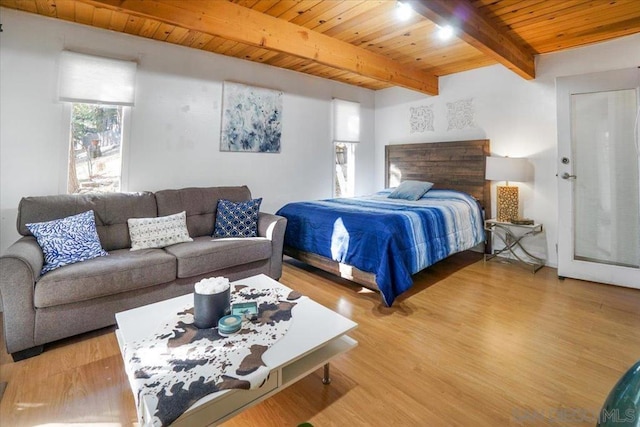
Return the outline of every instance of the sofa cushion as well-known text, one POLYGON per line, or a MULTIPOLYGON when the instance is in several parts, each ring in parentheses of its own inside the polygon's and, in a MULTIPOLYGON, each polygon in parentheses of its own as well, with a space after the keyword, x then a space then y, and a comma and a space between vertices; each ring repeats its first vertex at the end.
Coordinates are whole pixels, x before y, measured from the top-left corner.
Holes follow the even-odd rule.
POLYGON ((187 225, 189 234, 192 238, 202 236, 209 236, 213 235, 218 199, 225 199, 237 202, 251 200, 251 194, 247 186, 238 186, 236 187, 227 187, 187 188, 175 190, 162 190, 155 193, 158 207, 158 215, 163 216, 178 213, 184 210, 187 216, 187 225))
POLYGON ((19 204, 17 222, 19 234, 26 236, 32 235, 25 224, 54 220, 81 213, 90 210, 94 211, 96 226, 102 247, 108 252, 117 249, 130 248, 129 232, 127 222, 128 218, 141 218, 158 216, 155 195, 149 192, 140 193, 98 193, 78 195, 61 195, 28 197, 22 198, 19 204))
POLYGON ((143 249, 156 248, 162 248, 173 244, 192 241, 188 233, 186 222, 186 213, 183 211, 177 214, 150 218, 132 218, 127 221, 130 234, 132 251, 143 249))
POLYGON ((176 259, 161 249, 147 249, 131 252, 127 249, 122 249, 109 252, 109 256, 96 258, 83 262, 65 266, 55 270, 43 276, 36 284, 34 295, 34 303, 36 308, 42 308, 83 301, 127 291, 173 281, 176 277, 176 259))
POLYGON ((257 225, 260 206, 262 198, 259 198, 248 201, 240 202, 233 202, 228 200, 222 199, 218 201, 214 232, 214 237, 258 237, 258 229, 257 225))
POLYGON ((175 244, 164 249, 177 258, 177 277, 184 278, 204 274, 225 268, 231 267, 270 258, 272 251, 271 241, 264 237, 246 238, 231 238, 217 239, 207 236, 195 237, 193 242, 175 244))
POLYGON ((44 265, 41 271, 42 275, 59 267, 108 255, 102 248, 96 229, 93 211, 87 211, 80 214, 45 222, 26 224, 27 228, 32 232, 43 252, 44 258, 44 265))

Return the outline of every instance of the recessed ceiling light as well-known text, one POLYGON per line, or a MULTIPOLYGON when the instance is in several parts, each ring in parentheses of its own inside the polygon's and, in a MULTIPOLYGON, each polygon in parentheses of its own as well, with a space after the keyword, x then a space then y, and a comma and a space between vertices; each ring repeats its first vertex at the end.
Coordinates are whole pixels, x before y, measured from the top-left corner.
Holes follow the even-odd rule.
POLYGON ((437 26, 437 35, 439 39, 444 41, 448 40, 452 38, 454 34, 454 30, 452 26, 448 25, 444 25, 446 26, 437 26))
POLYGON ((409 4, 399 1, 398 0, 396 7, 396 16, 399 20, 404 21, 408 20, 411 16, 413 12, 413 10, 409 4))

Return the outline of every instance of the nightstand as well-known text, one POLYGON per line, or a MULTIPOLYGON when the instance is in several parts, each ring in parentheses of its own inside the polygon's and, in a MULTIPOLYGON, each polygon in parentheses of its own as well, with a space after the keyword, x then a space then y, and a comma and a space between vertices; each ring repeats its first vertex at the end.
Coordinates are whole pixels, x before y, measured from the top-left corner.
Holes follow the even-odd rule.
POLYGON ((499 239, 504 243, 505 247, 496 251, 491 254, 484 254, 484 260, 485 262, 496 257, 501 254, 507 252, 511 255, 508 259, 515 261, 529 269, 534 273, 544 266, 545 260, 536 256, 531 254, 524 246, 526 239, 542 232, 543 228, 542 224, 523 225, 506 222, 501 222, 494 219, 490 219, 484 221, 484 229, 499 239))

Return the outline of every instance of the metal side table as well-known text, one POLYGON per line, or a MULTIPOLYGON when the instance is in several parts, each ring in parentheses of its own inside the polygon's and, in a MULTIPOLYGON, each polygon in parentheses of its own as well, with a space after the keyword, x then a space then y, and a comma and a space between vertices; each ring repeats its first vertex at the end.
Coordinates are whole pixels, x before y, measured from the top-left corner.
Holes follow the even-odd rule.
POLYGON ((529 237, 536 235, 542 232, 543 228, 542 224, 523 225, 506 222, 501 222, 494 219, 490 219, 484 221, 484 229, 499 239, 504 243, 505 247, 498 250, 490 254, 484 254, 484 260, 485 262, 496 257, 507 251, 513 258, 508 258, 511 260, 515 259, 522 265, 531 269, 533 274, 545 265, 545 260, 536 256, 531 254, 523 245, 522 241, 529 237), (513 233, 518 229, 525 233, 513 233), (515 249, 520 249, 520 253, 515 249))

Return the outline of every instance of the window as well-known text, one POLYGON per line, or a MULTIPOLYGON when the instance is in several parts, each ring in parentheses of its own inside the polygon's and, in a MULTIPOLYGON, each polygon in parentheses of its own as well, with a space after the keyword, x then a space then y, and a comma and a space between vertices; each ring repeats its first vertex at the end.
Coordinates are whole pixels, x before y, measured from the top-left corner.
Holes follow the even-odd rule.
POLYGON ((335 142, 335 176, 334 197, 352 197, 355 193, 354 189, 355 159, 355 143, 349 143, 335 142))
POLYGON ((63 50, 60 57, 59 99, 70 103, 71 108, 67 184, 67 193, 102 192, 113 192, 121 190, 122 173, 122 147, 124 143, 125 115, 134 102, 134 86, 136 67, 135 62, 86 55, 63 50))
POLYGON ((69 159, 67 193, 72 194, 92 191, 103 192, 117 192, 121 189, 122 151, 123 109, 128 107, 80 103, 73 103, 71 117, 71 139, 69 159))
POLYGON ((334 197, 352 197, 355 193, 355 158, 356 146, 359 141, 360 133, 360 103, 334 99, 333 104, 334 143, 335 161, 334 192, 334 197))

